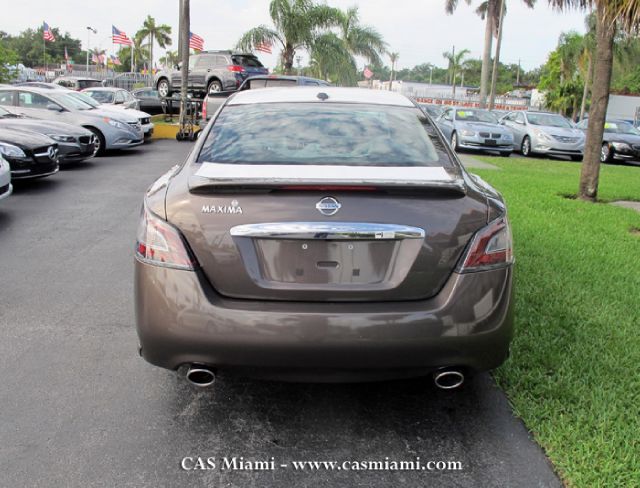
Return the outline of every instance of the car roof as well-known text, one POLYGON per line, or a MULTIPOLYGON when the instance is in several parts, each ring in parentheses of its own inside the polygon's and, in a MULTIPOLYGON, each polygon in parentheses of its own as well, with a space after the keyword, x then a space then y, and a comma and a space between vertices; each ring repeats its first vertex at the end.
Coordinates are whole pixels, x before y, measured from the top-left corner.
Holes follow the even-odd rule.
POLYGON ((235 105, 269 103, 284 103, 317 102, 321 100, 318 94, 325 94, 328 98, 323 102, 387 105, 409 107, 415 107, 412 101, 403 95, 395 92, 384 90, 373 90, 360 88, 318 87, 298 87, 294 90, 287 88, 268 88, 238 92, 228 99, 227 105, 235 105))
POLYGON ((99 86, 101 87, 89 87, 82 90, 80 91, 99 91, 112 92, 124 90, 125 91, 127 91, 122 88, 116 87, 105 87, 99 86))
POLYGON ((94 79, 96 78, 77 76, 61 76, 57 78, 53 81, 62 80, 67 80, 86 81, 95 81, 99 82, 102 80, 94 79))

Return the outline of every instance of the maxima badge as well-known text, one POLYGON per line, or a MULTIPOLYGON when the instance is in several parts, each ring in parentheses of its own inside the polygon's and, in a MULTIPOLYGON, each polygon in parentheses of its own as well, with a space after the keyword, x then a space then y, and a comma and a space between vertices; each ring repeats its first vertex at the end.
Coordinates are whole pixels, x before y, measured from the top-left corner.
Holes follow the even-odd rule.
POLYGON ((331 216, 336 214, 340 209, 341 205, 335 198, 331 197, 323 197, 316 205, 316 209, 321 213, 326 216, 331 216))

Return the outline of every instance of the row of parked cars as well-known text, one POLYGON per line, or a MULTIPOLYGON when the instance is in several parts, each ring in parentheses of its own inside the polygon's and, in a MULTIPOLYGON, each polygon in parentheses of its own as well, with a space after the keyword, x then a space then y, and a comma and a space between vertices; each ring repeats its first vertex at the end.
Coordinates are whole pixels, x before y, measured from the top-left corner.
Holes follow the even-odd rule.
POLYGON ((6 198, 12 191, 11 180, 46 177, 57 173, 61 164, 75 163, 103 154, 105 150, 122 149, 138 146, 151 137, 154 129, 150 114, 105 99, 103 94, 113 92, 113 88, 95 87, 79 92, 57 84, 39 83, 24 83, 16 85, 0 85, 0 198, 6 198))
MULTIPOLYGON (((588 118, 577 124, 558 114, 536 111, 525 111, 503 112, 472 108, 450 107, 422 104, 422 109, 431 116, 455 150, 476 150, 486 152, 497 152, 503 156, 508 156, 516 150, 524 156, 541 155, 564 156, 576 161, 581 161, 583 157, 588 118)), ((606 163, 616 160, 633 160, 640 161, 640 131, 626 120, 608 119, 605 124, 603 144, 601 151, 601 162, 606 163)))

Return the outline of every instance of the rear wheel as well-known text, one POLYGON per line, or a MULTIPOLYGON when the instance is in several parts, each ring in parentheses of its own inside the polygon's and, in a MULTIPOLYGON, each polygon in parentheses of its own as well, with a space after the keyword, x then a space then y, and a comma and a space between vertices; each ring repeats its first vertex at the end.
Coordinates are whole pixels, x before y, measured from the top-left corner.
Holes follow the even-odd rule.
POLYGON ((164 78, 163 78, 158 81, 157 87, 158 93, 162 98, 167 97, 171 95, 171 92, 168 80, 164 78))
POLYGON ((528 157, 531 155, 531 142, 529 136, 525 136, 522 142, 521 147, 521 152, 523 156, 528 157))
POLYGON ((450 143, 451 147, 454 151, 458 151, 459 149, 459 147, 457 133, 454 131, 452 134, 450 143))
POLYGON ((209 82, 207 89, 207 94, 210 93, 220 92, 223 89, 222 84, 219 80, 214 79, 209 82))
POLYGON ((96 144, 94 150, 93 156, 100 156, 104 154, 105 150, 105 140, 103 134, 97 129, 93 127, 87 127, 87 129, 91 131, 96 137, 96 144))
POLYGON ((613 152, 609 144, 610 143, 604 142, 601 148, 600 159, 601 163, 610 163, 613 158, 613 152))

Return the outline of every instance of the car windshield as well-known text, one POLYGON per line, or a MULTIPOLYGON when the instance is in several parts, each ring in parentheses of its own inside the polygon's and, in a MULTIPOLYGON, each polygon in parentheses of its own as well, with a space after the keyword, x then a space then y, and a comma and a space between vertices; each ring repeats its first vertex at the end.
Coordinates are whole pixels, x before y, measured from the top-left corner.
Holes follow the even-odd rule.
POLYGON ((84 93, 74 91, 67 94, 71 97, 77 101, 89 106, 92 108, 98 108, 100 105, 100 103, 88 95, 84 93))
POLYGON ((430 116, 434 117, 438 117, 442 112, 442 108, 432 105, 422 104, 420 105, 430 116))
POLYGON ((481 122, 497 124, 497 120, 496 116, 492 113, 488 111, 484 110, 464 109, 456 109, 456 120, 467 122, 481 122))
POLYGON ((442 166, 443 162, 434 144, 435 132, 423 113, 416 108, 360 104, 275 103, 228 106, 221 111, 209 133, 197 162, 254 164, 321 165, 386 166, 442 166))
POLYGON ((640 131, 631 124, 630 123, 617 121, 618 122, 611 122, 607 121, 604 126, 606 132, 612 132, 621 134, 632 135, 636 135, 636 136, 640 135, 640 131))
POLYGON ((94 108, 90 105, 72 95, 74 93, 51 93, 50 97, 54 100, 62 105, 66 108, 72 110, 90 110, 94 108))
POLYGON ((95 100, 100 103, 113 103, 114 97, 114 92, 108 91, 96 91, 88 90, 83 93, 88 95, 95 100))
POLYGON ((566 128, 572 128, 572 126, 567 119, 559 115, 554 114, 538 113, 528 113, 527 116, 529 123, 533 125, 566 128))

